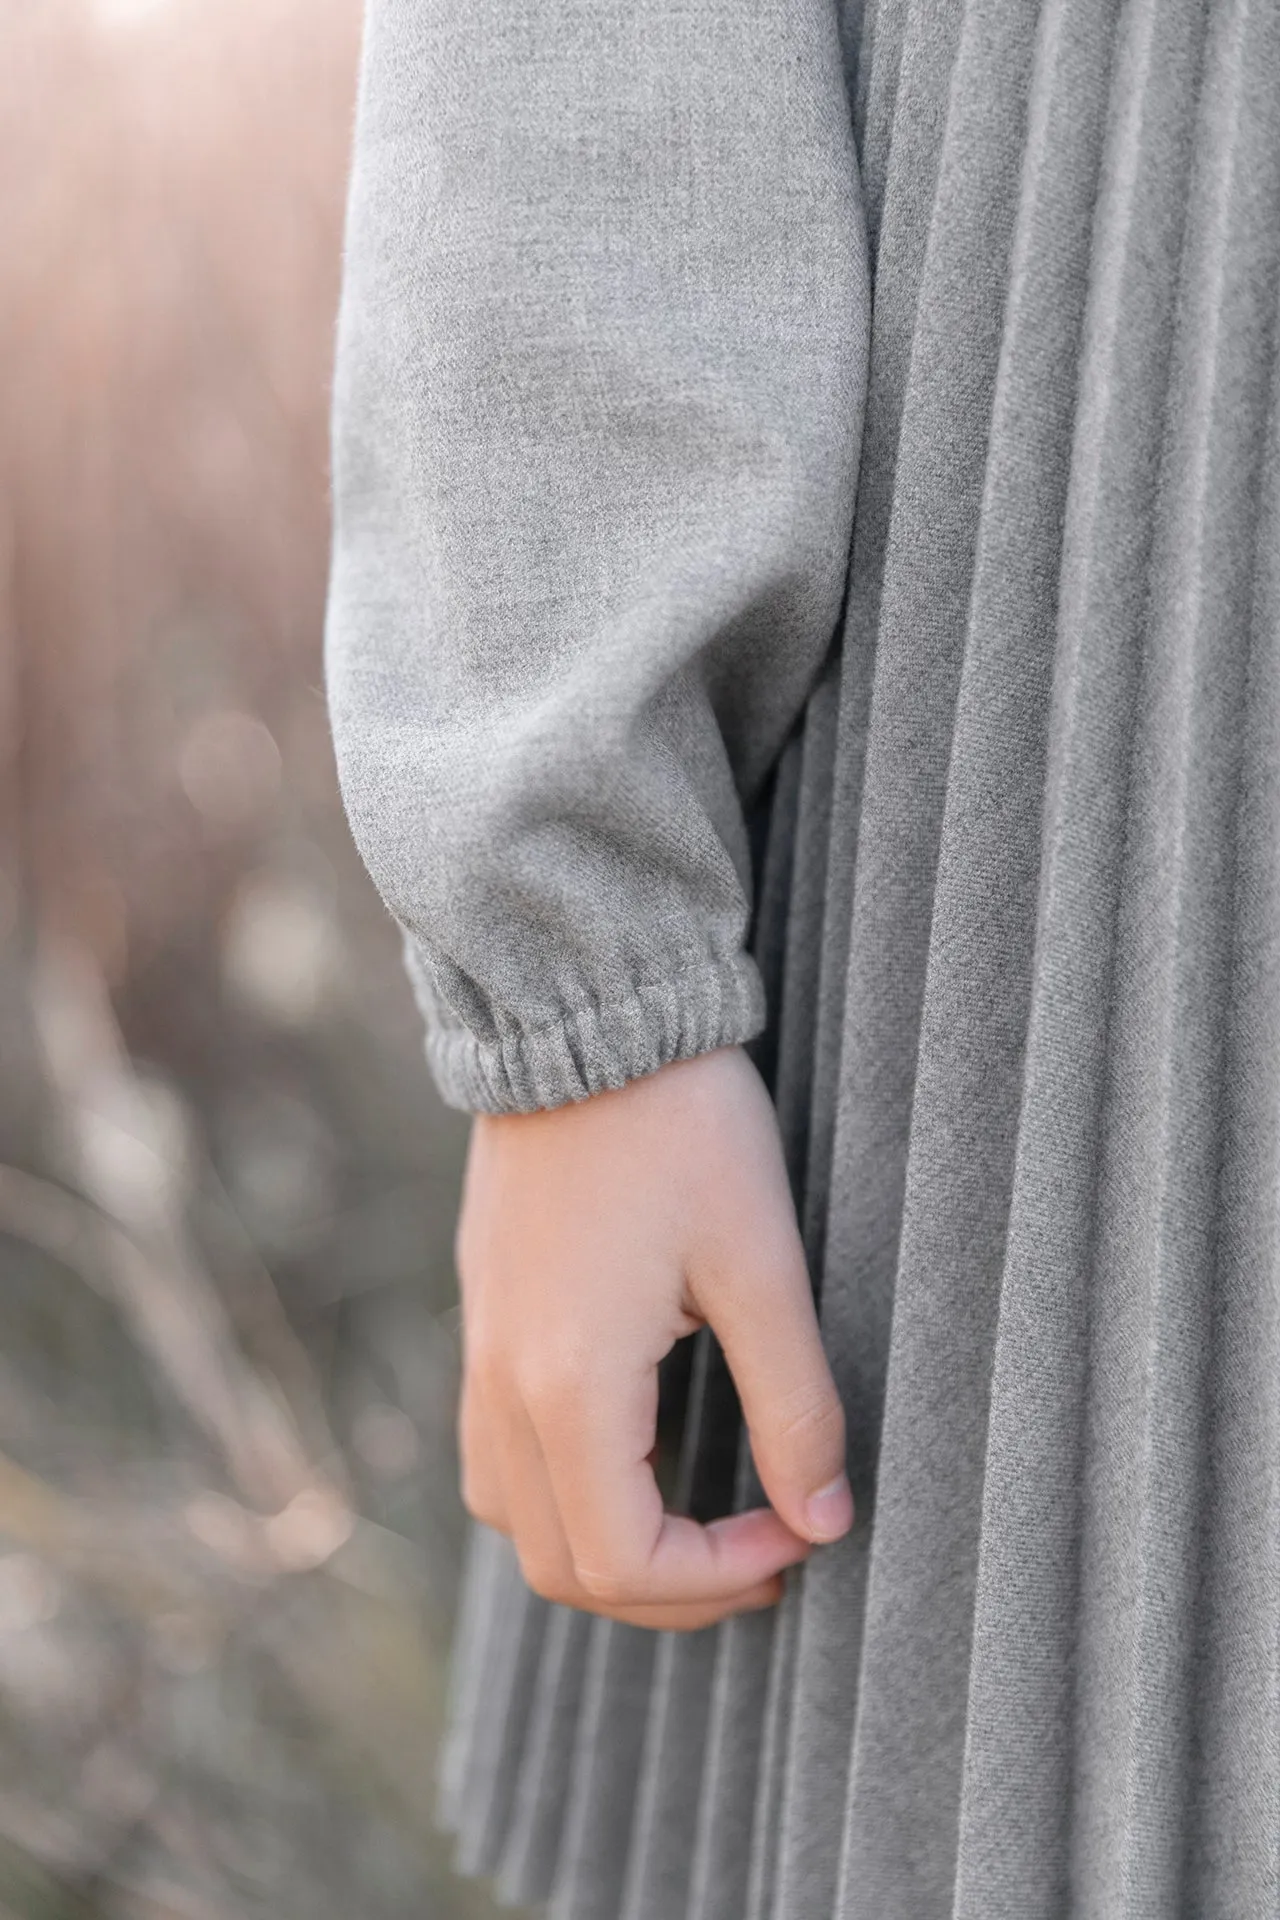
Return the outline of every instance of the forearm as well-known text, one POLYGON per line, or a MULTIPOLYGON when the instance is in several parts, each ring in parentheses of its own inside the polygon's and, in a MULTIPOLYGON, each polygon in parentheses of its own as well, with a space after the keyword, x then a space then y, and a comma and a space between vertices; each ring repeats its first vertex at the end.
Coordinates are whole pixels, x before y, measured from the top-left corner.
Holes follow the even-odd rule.
POLYGON ((756 1032, 764 1016, 759 982, 744 949, 750 882, 742 812, 791 726, 831 639, 841 597, 851 524, 866 343, 866 251, 833 11, 824 0, 745 7, 675 1, 547 0, 533 14, 493 0, 470 7, 372 0, 367 25, 335 392, 335 540, 327 642, 330 701, 342 783, 358 844, 409 941, 437 1079, 455 1105, 504 1111, 559 1104, 756 1032))

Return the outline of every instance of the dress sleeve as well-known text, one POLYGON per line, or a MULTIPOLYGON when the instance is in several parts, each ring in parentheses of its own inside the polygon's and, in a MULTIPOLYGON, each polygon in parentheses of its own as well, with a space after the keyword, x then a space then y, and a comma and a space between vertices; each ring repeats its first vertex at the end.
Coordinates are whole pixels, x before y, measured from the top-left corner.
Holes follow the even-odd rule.
POLYGON ((833 639, 848 561, 866 371, 868 298, 866 244, 834 0, 368 0, 357 112, 333 403, 334 535, 326 632, 327 687, 340 779, 357 845, 404 936, 434 1077, 447 1103, 470 1110, 523 1111, 585 1097, 689 1055, 752 1037, 765 1020, 761 982, 745 946, 751 880, 743 813, 777 756, 833 639))

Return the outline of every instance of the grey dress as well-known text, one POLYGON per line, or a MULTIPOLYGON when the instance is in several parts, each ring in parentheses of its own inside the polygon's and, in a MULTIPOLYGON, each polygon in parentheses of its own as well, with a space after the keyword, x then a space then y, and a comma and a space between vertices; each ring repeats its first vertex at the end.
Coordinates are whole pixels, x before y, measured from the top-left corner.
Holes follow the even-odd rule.
MULTIPOLYGON (((355 835, 405 937, 437 1082, 456 1106, 516 1110, 577 1098, 706 1047, 750 1040, 774 1089, 848 1431, 859 1523, 796 1577, 780 1610, 689 1636, 647 1634, 546 1605, 526 1591, 505 1541, 474 1530, 440 1803, 464 1867, 563 1920, 1262 1920, 1280 1908, 1280 7, 1272 0, 661 0, 370 0, 357 131, 335 401, 335 542, 328 640, 334 738, 355 835)), ((682 1498, 709 1511, 752 1487, 718 1356, 704 1347, 686 1389, 682 1498)))

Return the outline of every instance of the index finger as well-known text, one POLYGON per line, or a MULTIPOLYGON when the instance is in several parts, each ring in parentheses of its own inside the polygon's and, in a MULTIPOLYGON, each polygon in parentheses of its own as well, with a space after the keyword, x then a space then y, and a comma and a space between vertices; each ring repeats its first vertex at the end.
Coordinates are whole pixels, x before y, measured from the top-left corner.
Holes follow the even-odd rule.
POLYGON ((597 1365, 543 1381, 524 1397, 538 1439, 578 1582, 590 1595, 612 1606, 715 1602, 752 1588, 805 1558, 811 1547, 767 1507, 704 1523, 665 1511, 652 1463, 657 1413, 657 1374, 652 1366, 616 1373, 597 1365))

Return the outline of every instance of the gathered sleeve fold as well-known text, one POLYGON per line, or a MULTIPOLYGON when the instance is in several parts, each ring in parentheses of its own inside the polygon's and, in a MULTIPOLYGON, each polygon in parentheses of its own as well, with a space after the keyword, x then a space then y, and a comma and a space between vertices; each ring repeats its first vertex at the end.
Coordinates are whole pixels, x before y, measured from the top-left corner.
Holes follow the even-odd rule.
POLYGON ((356 843, 403 935, 434 1076, 446 1102, 470 1110, 523 1111, 585 1097, 701 1051, 751 1038, 765 1021, 761 982, 746 948, 751 880, 744 816, 797 717, 835 634, 849 554, 866 374, 867 247, 833 0, 368 0, 350 185, 332 417, 334 530, 326 630, 326 685, 340 779, 356 843))

